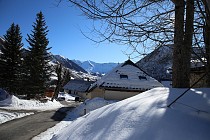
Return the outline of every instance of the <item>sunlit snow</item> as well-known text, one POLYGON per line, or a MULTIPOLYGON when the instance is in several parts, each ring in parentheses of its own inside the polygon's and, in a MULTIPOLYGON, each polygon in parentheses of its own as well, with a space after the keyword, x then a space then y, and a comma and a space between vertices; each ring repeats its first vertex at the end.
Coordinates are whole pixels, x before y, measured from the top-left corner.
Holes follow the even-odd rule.
POLYGON ((76 119, 74 117, 74 112, 69 112, 68 116, 65 120, 58 124, 53 129, 57 131, 53 131, 45 132, 39 139, 70 140, 114 140, 112 139, 121 140, 136 140, 140 139, 147 140, 184 140, 188 139, 193 140, 209 140, 210 136, 210 94, 209 96, 210 89, 206 88, 192 89, 188 92, 185 95, 169 108, 167 105, 169 104, 177 97, 187 89, 165 88, 163 87, 150 90, 125 100, 107 105, 103 107, 90 112, 83 116, 76 119))

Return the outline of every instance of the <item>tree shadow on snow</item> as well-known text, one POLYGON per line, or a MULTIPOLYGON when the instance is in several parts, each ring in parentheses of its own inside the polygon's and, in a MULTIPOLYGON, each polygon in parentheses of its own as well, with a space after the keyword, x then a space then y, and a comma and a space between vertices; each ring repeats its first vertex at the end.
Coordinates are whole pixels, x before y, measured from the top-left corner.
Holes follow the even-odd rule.
POLYGON ((54 115, 50 118, 53 119, 55 121, 62 121, 66 116, 68 111, 69 111, 75 108, 76 107, 63 107, 59 109, 53 114, 54 115))
MULTIPOLYGON (((201 90, 199 89, 192 89, 190 90, 170 107, 165 106, 165 107, 160 108, 158 106, 154 112, 149 110, 144 115, 148 116, 145 121, 140 119, 138 123, 135 124, 135 128, 140 128, 134 130, 129 137, 129 139, 135 139, 140 137, 142 139, 150 139, 161 140, 166 139, 175 140, 180 139, 178 140, 192 139, 196 140, 199 139, 208 140, 210 136, 210 122, 208 117, 210 117, 210 89, 206 88, 201 90), (152 113, 152 117, 148 117, 151 115, 152 113), (145 125, 147 127, 141 127, 145 125)), ((178 89, 172 88, 174 89, 169 89, 169 94, 166 101, 167 105, 174 101, 177 97, 183 93, 187 89, 178 89)))

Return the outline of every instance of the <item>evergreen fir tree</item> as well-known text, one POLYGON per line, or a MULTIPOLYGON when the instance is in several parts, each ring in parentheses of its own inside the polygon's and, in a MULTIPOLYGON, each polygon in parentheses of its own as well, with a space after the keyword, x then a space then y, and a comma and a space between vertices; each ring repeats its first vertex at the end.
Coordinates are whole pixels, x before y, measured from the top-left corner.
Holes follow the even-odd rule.
POLYGON ((21 92, 20 89, 21 81, 22 81, 21 77, 22 57, 22 49, 23 43, 21 43, 22 39, 19 26, 13 23, 4 36, 4 40, 3 46, 1 50, 0 61, 0 86, 12 94, 17 94, 21 92))
POLYGON ((43 15, 40 11, 37 15, 36 22, 34 23, 32 33, 29 35, 28 36, 27 42, 28 42, 30 46, 29 49, 29 53, 27 57, 26 58, 26 63, 29 71, 28 72, 28 81, 27 86, 28 96, 33 97, 37 96, 38 95, 43 95, 49 81, 49 80, 51 73, 51 67, 49 66, 50 56, 48 52, 47 52, 50 48, 47 47, 49 43, 47 36, 48 32, 45 20, 43 15))
POLYGON ((5 85, 6 85, 4 81, 5 80, 4 75, 4 74, 6 70, 6 62, 4 58, 4 54, 2 52, 4 41, 5 43, 4 39, 0 38, 1 39, 0 42, 1 40, 0 44, 1 42, 0 47, 0 88, 1 88, 5 89, 5 85))

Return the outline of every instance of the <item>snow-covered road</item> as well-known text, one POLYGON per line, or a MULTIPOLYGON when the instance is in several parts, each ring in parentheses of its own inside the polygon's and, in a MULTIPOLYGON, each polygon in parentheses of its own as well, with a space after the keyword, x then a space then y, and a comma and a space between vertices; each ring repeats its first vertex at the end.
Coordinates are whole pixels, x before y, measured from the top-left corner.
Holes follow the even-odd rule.
POLYGON ((37 112, 33 115, 31 115, 18 119, 13 120, 6 123, 1 124, 0 131, 0 139, 21 140, 26 139, 30 139, 51 127, 52 127, 59 122, 66 116, 66 112, 74 108, 74 106, 72 107, 63 107, 57 110, 45 111, 41 112, 37 112))

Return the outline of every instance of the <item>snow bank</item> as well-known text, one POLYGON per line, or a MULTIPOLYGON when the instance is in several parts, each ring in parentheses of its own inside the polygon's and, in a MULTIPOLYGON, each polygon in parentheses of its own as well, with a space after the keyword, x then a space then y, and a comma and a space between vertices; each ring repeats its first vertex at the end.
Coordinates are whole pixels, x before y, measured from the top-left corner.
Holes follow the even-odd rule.
POLYGON ((102 99, 104 98, 99 98, 98 97, 91 99, 87 99, 84 103, 79 106, 80 107, 75 108, 74 113, 75 115, 79 115, 75 117, 77 117, 85 115, 85 114, 90 112, 91 111, 95 110, 109 104, 116 102, 117 101, 112 100, 114 101, 110 100, 111 101, 106 100, 102 99))
POLYGON ((11 120, 23 117, 29 115, 34 114, 33 111, 39 111, 52 110, 57 109, 63 106, 59 102, 55 101, 54 102, 48 101, 45 103, 41 103, 40 101, 34 100, 26 100, 20 99, 15 96, 11 95, 13 96, 8 95, 6 99, 1 101, 0 102, 0 109, 2 108, 3 109, 13 110, 12 112, 8 112, 3 110, 0 110, 0 120, 0 124, 11 120), (29 113, 20 113, 13 111, 15 110, 31 110, 31 112, 29 113))
POLYGON ((86 113, 90 112, 91 111, 99 108, 112 103, 117 102, 115 101, 108 101, 101 98, 95 98, 93 99, 89 99, 87 100, 82 104, 78 107, 73 110, 74 111, 69 112, 65 119, 59 123, 57 124, 53 127, 44 132, 33 138, 33 140, 42 140, 51 139, 53 136, 54 135, 60 131, 61 131, 71 124, 72 122, 72 120, 74 120, 79 117, 83 115, 84 115, 84 109, 86 109, 86 113))
POLYGON ((13 110, 42 110, 40 111, 49 110, 56 109, 61 107, 64 106, 59 103, 60 102, 55 101, 51 102, 52 101, 48 101, 45 103, 43 103, 39 101, 35 100, 26 100, 20 99, 15 96, 11 95, 13 96, 10 96, 6 99, 2 101, 0 101, 0 108, 3 108, 13 110))
POLYGON ((62 92, 61 91, 58 95, 58 98, 64 97, 65 99, 65 101, 74 101, 75 99, 75 97, 74 97, 69 94, 62 92))
POLYGON ((138 139, 149 140, 187 140, 185 139, 196 140, 200 139, 205 140, 209 140, 210 136, 210 89, 192 89, 172 106, 169 108, 166 106, 170 103, 186 89, 176 89, 160 88, 156 88, 119 102, 108 105, 96 110, 90 112, 86 115, 82 117, 78 118, 53 137, 54 140, 58 139, 61 140, 72 140, 70 139, 79 140, 110 140, 114 139, 121 140, 125 140, 129 139, 134 140, 138 139))
POLYGON ((12 112, 0 111, 0 124, 4 123, 11 120, 23 117, 28 115, 35 114, 32 112, 28 113, 24 113, 12 112))

